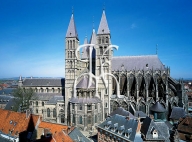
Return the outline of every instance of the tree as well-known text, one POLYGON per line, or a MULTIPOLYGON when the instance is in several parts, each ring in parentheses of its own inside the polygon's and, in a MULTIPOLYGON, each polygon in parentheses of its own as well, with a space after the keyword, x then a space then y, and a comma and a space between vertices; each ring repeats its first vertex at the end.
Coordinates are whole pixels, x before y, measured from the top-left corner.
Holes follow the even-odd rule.
POLYGON ((34 99, 34 90, 32 88, 28 89, 24 89, 20 87, 18 88, 13 91, 13 95, 16 99, 13 109, 15 111, 19 111, 19 109, 22 113, 23 112, 28 109, 29 109, 30 104, 29 100, 34 99))

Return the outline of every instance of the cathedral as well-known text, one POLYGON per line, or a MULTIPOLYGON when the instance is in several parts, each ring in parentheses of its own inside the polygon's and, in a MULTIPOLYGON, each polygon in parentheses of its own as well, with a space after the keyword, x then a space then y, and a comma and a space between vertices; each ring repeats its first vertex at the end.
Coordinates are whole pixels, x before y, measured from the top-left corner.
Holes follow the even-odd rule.
POLYGON ((24 79, 20 78, 19 85, 25 89, 32 88, 34 89, 38 99, 31 100, 31 104, 30 106, 34 114, 42 114, 44 120, 59 123, 76 126, 82 130, 91 130, 106 119, 111 113, 119 107, 121 107, 135 115, 139 115, 141 111, 148 116, 154 114, 156 118, 161 116, 155 113, 165 112, 165 119, 169 119, 170 114, 172 107, 179 106, 187 110, 187 97, 184 91, 182 79, 181 81, 174 80, 170 75, 170 68, 164 66, 157 55, 131 56, 113 56, 113 52, 119 47, 111 44, 111 35, 106 17, 105 10, 103 10, 99 26, 97 32, 93 28, 91 37, 89 41, 86 36, 83 45, 79 45, 78 31, 75 24, 74 14, 72 14, 66 34, 65 39, 65 79, 32 79, 24 79))

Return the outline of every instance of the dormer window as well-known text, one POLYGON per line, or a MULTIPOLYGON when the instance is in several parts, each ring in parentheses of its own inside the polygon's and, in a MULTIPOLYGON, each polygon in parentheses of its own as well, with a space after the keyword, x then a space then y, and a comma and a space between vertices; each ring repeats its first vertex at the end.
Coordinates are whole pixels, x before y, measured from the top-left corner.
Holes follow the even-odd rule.
POLYGON ((153 137, 154 138, 158 138, 158 131, 153 127, 152 126, 151 133, 153 137))
POLYGON ((125 133, 125 136, 129 138, 132 133, 132 128, 130 128, 128 129, 127 130, 125 133))
POLYGON ((109 120, 105 126, 106 129, 107 127, 107 130, 110 126, 111 124, 111 120, 110 122, 109 120))
POLYGON ((120 126, 120 127, 118 131, 119 134, 123 134, 121 133, 123 132, 125 128, 124 129, 124 125, 120 126))

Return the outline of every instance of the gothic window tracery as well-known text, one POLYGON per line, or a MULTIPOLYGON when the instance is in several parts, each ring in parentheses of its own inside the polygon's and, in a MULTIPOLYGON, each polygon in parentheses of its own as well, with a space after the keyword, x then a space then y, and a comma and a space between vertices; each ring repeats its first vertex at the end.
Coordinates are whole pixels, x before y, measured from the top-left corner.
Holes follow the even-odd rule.
POLYGON ((47 108, 47 117, 50 117, 50 110, 51 109, 47 108))
POLYGON ((56 117, 56 109, 54 107, 53 112, 53 117, 56 117))

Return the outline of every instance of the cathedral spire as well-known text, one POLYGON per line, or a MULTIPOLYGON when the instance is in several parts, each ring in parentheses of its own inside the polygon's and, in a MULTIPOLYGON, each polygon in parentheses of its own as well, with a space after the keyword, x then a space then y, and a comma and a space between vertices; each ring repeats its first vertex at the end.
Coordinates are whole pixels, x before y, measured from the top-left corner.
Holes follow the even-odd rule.
POLYGON ((105 13, 105 12, 104 8, 103 11, 100 23, 97 34, 110 34, 110 32, 107 21, 105 13))
POLYGON ((72 9, 72 14, 69 24, 68 29, 66 35, 66 37, 74 37, 78 38, 78 35, 75 24, 74 18, 73 14, 74 16, 73 11, 72 9))
POLYGON ((92 36, 91 34, 90 44, 96 44, 96 36, 95 29, 93 27, 92 36))

